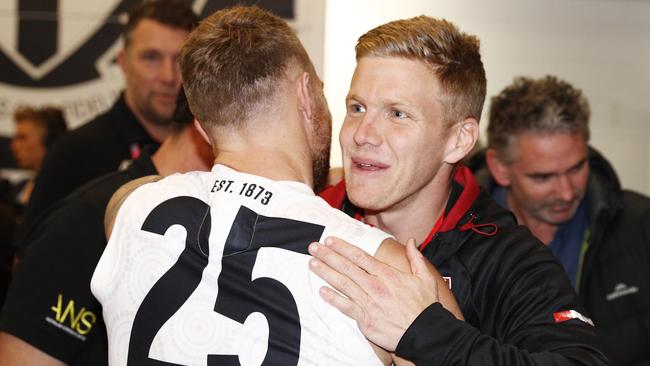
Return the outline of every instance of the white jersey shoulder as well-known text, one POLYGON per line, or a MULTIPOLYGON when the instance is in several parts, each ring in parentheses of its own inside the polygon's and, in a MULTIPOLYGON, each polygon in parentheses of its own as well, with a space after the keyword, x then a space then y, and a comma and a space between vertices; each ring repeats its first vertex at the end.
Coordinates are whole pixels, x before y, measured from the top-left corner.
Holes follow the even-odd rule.
POLYGON ((338 236, 373 254, 388 235, 353 219, 331 207, 303 183, 276 181, 237 172, 217 164, 212 171, 173 175, 135 190, 124 202, 117 215, 111 237, 92 278, 91 289, 102 305, 109 339, 109 361, 110 365, 145 364, 149 358, 179 365, 205 365, 232 357, 242 365, 280 364, 285 365, 381 365, 380 361, 354 322, 324 302, 317 293, 325 283, 309 271, 307 245, 331 235, 338 236))

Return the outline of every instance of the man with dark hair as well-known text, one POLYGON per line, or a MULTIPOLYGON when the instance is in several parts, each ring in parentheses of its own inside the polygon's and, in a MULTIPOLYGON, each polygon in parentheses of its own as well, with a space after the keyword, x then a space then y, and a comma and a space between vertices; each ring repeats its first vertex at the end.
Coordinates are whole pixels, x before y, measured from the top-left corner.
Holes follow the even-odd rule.
POLYGON ((45 152, 68 130, 68 126, 63 115, 63 111, 59 108, 55 107, 45 107, 39 108, 24 107, 14 110, 14 121, 16 124, 16 133, 11 144, 11 149, 14 154, 19 167, 23 169, 38 170, 45 156, 45 152), (37 155, 36 157, 24 157, 28 152, 37 155), (28 146, 15 146, 22 143, 28 146), (24 129, 29 129, 30 132, 23 132, 24 129), (35 146, 37 141, 41 146, 39 147, 35 146))
POLYGON ((154 154, 153 149, 145 146, 141 155, 125 170, 98 178, 75 191, 72 195, 54 205, 42 216, 37 229, 31 232, 26 238, 30 246, 19 264, 0 317, 0 365, 38 366, 61 365, 108 365, 106 331, 100 305, 90 292, 90 278, 106 244, 103 225, 104 212, 109 199, 118 187, 127 181, 147 175, 156 174, 166 175, 177 172, 209 169, 213 159, 211 149, 193 126, 193 118, 181 92, 176 112, 170 125, 171 133, 154 154))
MULTIPOLYGON (((327 175, 327 157, 330 146, 331 118, 320 81, 303 46, 285 21, 256 7, 235 7, 218 11, 201 22, 183 47, 180 63, 189 104, 206 137, 213 145, 216 158, 211 172, 196 172, 131 183, 117 191, 108 206, 106 225, 110 240, 93 276, 90 288, 102 304, 107 326, 111 361, 116 365, 177 364, 229 364, 280 365, 377 365, 391 363, 387 352, 371 345, 352 321, 324 303, 318 295, 319 280, 309 272, 307 246, 335 233, 400 268, 406 265, 403 246, 376 229, 353 220, 314 195, 313 186, 327 175)), ((430 282, 442 285, 433 291, 434 302, 453 300, 440 275, 430 282)))
POLYGON ((602 365, 607 363, 589 320, 582 315, 574 292, 561 267, 546 248, 524 226, 518 226, 513 216, 482 191, 472 173, 460 163, 473 148, 478 138, 478 124, 486 91, 486 81, 477 38, 461 32, 450 22, 425 16, 386 23, 359 37, 356 48, 357 64, 347 98, 347 113, 340 133, 345 181, 322 194, 330 203, 351 215, 393 234, 400 242, 414 237, 422 253, 445 277, 462 310, 466 323, 455 319, 445 309, 421 296, 426 284, 418 273, 397 280, 376 270, 383 265, 350 245, 337 241, 313 254, 319 259, 314 270, 345 295, 323 287, 323 298, 357 321, 361 330, 372 341, 419 365, 602 365))
POLYGON ((81 127, 71 132, 55 145, 48 154, 36 181, 30 204, 27 208, 24 224, 17 239, 18 255, 28 243, 23 238, 33 227, 39 215, 50 205, 63 198, 75 189, 91 179, 116 170, 123 162, 137 158, 143 146, 160 143, 168 135, 170 122, 181 81, 177 61, 181 46, 186 37, 197 22, 197 18, 185 0, 157 0, 138 3, 131 9, 124 36, 124 48, 119 54, 117 59, 125 77, 125 90, 110 110, 81 127))
MULTIPOLYGON (((39 171, 46 153, 56 141, 66 133, 67 125, 61 109, 54 107, 35 108, 31 107, 22 107, 15 110, 14 119, 16 130, 11 143, 11 150, 19 168, 31 171, 35 176, 39 171)), ((34 183, 33 178, 22 182, 15 186, 12 195, 8 198, 17 209, 19 214, 22 214, 22 209, 29 202, 34 183)))
POLYGON ((579 89, 553 75, 537 79, 520 77, 492 99, 485 160, 477 162, 488 167, 477 173, 482 179, 483 185, 502 206, 511 210, 519 222, 527 226, 560 260, 586 309, 586 315, 594 321, 596 329, 607 345, 614 360, 624 365, 638 365, 650 362, 650 229, 650 199, 637 193, 623 190, 614 170, 604 157, 588 145, 590 112, 588 102, 579 89))

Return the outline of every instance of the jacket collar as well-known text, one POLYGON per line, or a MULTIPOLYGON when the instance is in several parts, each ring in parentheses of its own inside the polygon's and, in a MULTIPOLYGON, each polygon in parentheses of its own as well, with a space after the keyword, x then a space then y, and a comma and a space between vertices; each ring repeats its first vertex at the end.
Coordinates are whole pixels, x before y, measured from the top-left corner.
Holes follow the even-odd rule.
MULTIPOLYGON (((472 223, 475 217, 469 216, 469 211, 479 195, 480 191, 480 187, 476 179, 467 167, 460 165, 455 171, 452 187, 452 191, 446 207, 443 221, 437 230, 433 227, 435 223, 431 223, 432 227, 432 231, 428 236, 421 246, 421 251, 430 243, 437 232, 447 232, 458 228, 462 231, 471 230, 481 234, 487 233, 493 236, 491 228, 484 232, 481 228, 487 225, 483 224, 472 223)), ((363 210, 353 205, 347 197, 345 190, 345 182, 341 181, 335 186, 329 187, 318 195, 324 199, 333 207, 340 209, 350 216, 359 219, 363 218, 363 210)))
MULTIPOLYGON (((141 123, 130 109, 126 103, 124 94, 123 92, 108 113, 110 116, 109 120, 116 132, 121 138, 121 140, 129 144, 129 148, 137 145, 139 149, 148 145, 159 145, 159 143, 153 140, 149 135, 141 123)), ((132 158, 137 158, 137 156, 132 156, 132 158)))

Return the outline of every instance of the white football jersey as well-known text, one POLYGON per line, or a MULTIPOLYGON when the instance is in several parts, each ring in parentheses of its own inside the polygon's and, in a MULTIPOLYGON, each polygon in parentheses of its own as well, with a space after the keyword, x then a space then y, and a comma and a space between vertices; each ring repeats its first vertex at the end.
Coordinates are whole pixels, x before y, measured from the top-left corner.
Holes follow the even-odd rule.
POLYGON ((211 172, 197 172, 174 175, 138 188, 124 202, 117 216, 109 242, 96 268, 91 283, 92 292, 101 303, 108 334, 110 365, 283 365, 382 365, 355 322, 321 300, 317 290, 326 283, 309 271, 307 245, 330 236, 338 236, 373 254, 388 235, 353 219, 331 207, 303 183, 273 180, 241 173, 217 164, 211 172))

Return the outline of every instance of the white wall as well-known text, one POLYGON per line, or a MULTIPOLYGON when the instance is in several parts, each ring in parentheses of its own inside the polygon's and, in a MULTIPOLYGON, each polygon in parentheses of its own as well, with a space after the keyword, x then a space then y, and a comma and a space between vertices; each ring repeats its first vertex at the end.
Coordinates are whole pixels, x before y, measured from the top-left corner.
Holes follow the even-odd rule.
MULTIPOLYGON (((519 75, 538 77, 547 74, 554 74, 581 88, 590 101, 592 111, 591 128, 593 145, 604 153, 615 167, 625 187, 650 195, 650 151, 646 147, 650 139, 650 24, 650 1, 608 0, 495 0, 491 1, 469 0, 402 0, 398 1, 378 0, 327 0, 326 5, 324 78, 327 95, 334 119, 334 139, 338 140, 338 131, 345 115, 344 100, 354 68, 354 46, 357 38, 366 31, 386 21, 423 14, 445 18, 455 23, 464 31, 478 35, 482 43, 482 53, 488 79, 488 100, 484 112, 489 109, 489 96, 497 93, 519 75)), ((336 140, 333 144, 332 165, 340 165, 340 149, 336 140)), ((487 124, 487 113, 483 114, 482 128, 487 124)))

